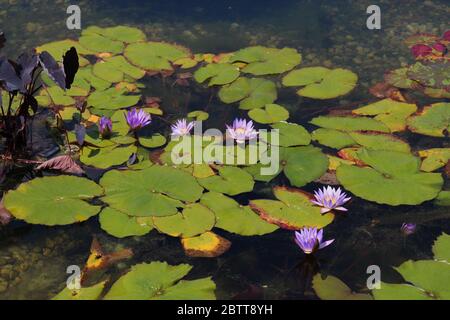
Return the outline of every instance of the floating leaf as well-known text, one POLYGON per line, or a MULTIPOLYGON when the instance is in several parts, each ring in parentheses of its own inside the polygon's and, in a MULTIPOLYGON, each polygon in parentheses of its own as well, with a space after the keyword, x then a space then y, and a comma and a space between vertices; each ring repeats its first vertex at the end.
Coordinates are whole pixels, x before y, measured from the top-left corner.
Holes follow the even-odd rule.
POLYGON ((299 146, 304 145, 309 145, 311 141, 311 137, 309 133, 303 126, 293 123, 284 122, 281 122, 270 125, 274 129, 279 129, 279 145, 283 147, 299 146))
POLYGON ((197 203, 190 204, 185 207, 182 212, 175 215, 163 217, 154 217, 153 220, 155 227, 162 233, 164 233, 174 237, 190 238, 201 234, 212 229, 214 227, 216 219, 214 213, 206 207, 197 203))
POLYGON ((84 170, 68 155, 62 155, 48 160, 39 165, 36 169, 37 170, 57 170, 61 171, 65 173, 69 173, 77 175, 81 175, 84 174, 84 170))
POLYGON ((154 300, 214 300, 215 298, 214 289, 215 291, 215 285, 213 281, 209 277, 196 280, 187 281, 181 280, 175 285, 166 289, 163 294, 161 294, 155 297, 154 300))
POLYGON ((413 88, 416 83, 416 82, 410 79, 409 78, 407 74, 408 70, 408 68, 401 68, 388 72, 385 76, 385 81, 389 84, 395 87, 405 89, 409 89, 413 88))
POLYGON ((280 201, 272 200, 250 200, 250 207, 259 214, 261 218, 284 229, 293 230, 298 230, 307 227, 323 228, 329 224, 334 220, 334 213, 329 213, 322 215, 320 207, 312 205, 310 196, 298 189, 283 187, 275 187, 274 190, 275 197, 280 201))
POLYGON ((143 146, 149 148, 156 148, 164 145, 167 141, 165 137, 163 135, 159 134, 156 134, 150 137, 139 137, 139 143, 143 146))
POLYGON ((413 80, 418 82, 425 87, 429 87, 439 89, 447 89, 450 85, 450 61, 446 59, 439 59, 435 60, 431 60, 417 61, 414 65, 410 66, 407 72, 408 77, 413 80))
POLYGON ((422 171, 431 172, 443 167, 450 161, 450 148, 432 148, 434 149, 423 150, 419 151, 419 156, 422 158, 426 158, 422 162, 421 169, 422 171))
POLYGON ((289 117, 289 112, 283 107, 279 105, 275 104, 268 104, 261 108, 251 109, 248 113, 249 117, 256 122, 263 124, 273 124, 278 122, 287 120, 289 117))
POLYGON ((218 170, 219 175, 216 175, 205 178, 197 179, 200 184, 205 188, 210 191, 214 191, 231 195, 235 195, 247 192, 251 192, 253 190, 254 182, 251 175, 244 170, 236 167, 226 166, 222 167, 219 167, 218 170))
POLYGON ((435 199, 434 203, 439 206, 450 206, 450 191, 441 191, 436 199, 435 199))
POLYGON ((325 146, 337 149, 341 149, 347 147, 352 146, 356 144, 355 140, 351 137, 349 133, 343 131, 332 129, 320 128, 312 132, 312 139, 325 146))
POLYGON ((187 116, 189 119, 193 119, 197 121, 205 121, 209 118, 209 114, 207 112, 199 110, 195 111, 193 111, 188 113, 187 116))
POLYGON ((194 77, 197 82, 202 83, 209 79, 209 86, 229 84, 238 78, 240 73, 239 69, 233 65, 224 63, 218 64, 209 64, 199 69, 194 73, 194 77))
POLYGON ((118 26, 106 28, 103 28, 95 26, 91 26, 83 30, 83 35, 88 34, 96 34, 101 35, 110 39, 115 40, 121 41, 127 43, 132 43, 140 41, 145 41, 146 37, 144 33, 139 29, 126 26, 118 26))
POLYGON ((241 77, 232 83, 221 88, 219 92, 219 97, 221 101, 228 104, 240 101, 240 108, 246 110, 263 107, 267 104, 272 104, 277 98, 277 93, 275 84, 271 81, 265 79, 257 78, 250 79, 248 78, 241 77))
POLYGON ((439 260, 450 262, 450 235, 443 233, 442 235, 438 237, 433 246, 432 249, 434 255, 434 259, 439 260))
MULTIPOLYGON (((75 47, 78 53, 82 55, 88 55, 93 54, 93 52, 85 48, 76 41, 68 39, 64 40, 58 41, 48 43, 43 45, 36 48, 36 52, 39 53, 46 51, 58 61, 61 62, 63 61, 63 56, 71 47, 75 47)), ((82 67, 89 64, 88 60, 82 57, 81 56, 79 62, 82 67)))
POLYGON ((242 49, 234 53, 229 60, 230 63, 241 62, 248 63, 241 71, 255 75, 266 75, 283 73, 292 69, 301 63, 302 57, 295 49, 289 48, 278 49, 259 46, 255 46, 242 49))
POLYGON ((104 61, 100 61, 96 63, 93 67, 92 71, 94 75, 100 78, 113 83, 117 83, 123 81, 125 75, 137 80, 145 76, 145 71, 138 68, 132 65, 122 56, 114 56, 105 59, 104 61))
POLYGON ((83 287, 79 289, 74 289, 72 290, 66 287, 60 292, 51 299, 54 300, 97 300, 101 295, 105 286, 106 282, 101 282, 89 287, 83 287))
POLYGON ((153 228, 151 222, 147 221, 142 221, 143 218, 132 217, 111 208, 106 208, 102 210, 99 216, 100 225, 102 229, 113 236, 118 238, 122 238, 132 236, 141 236, 146 234, 150 232, 153 228))
POLYGON ((331 116, 320 116, 311 120, 310 123, 323 128, 329 129, 333 129, 342 131, 346 132, 355 131, 371 131, 388 132, 390 131, 388 127, 380 121, 371 118, 365 117, 357 117, 351 116, 347 117, 331 116))
POLYGON ((313 287, 316 294, 321 300, 372 300, 372 297, 368 294, 361 294, 355 293, 343 282, 337 278, 333 276, 327 276, 324 280, 320 274, 316 274, 313 279, 313 287))
POLYGON ((401 152, 410 153, 410 147, 408 143, 397 137, 393 135, 377 132, 360 132, 357 131, 353 132, 349 132, 348 134, 355 142, 357 144, 371 150, 383 150, 396 151, 401 152))
POLYGON ((116 146, 100 148, 89 148, 91 147, 84 148, 82 153, 80 157, 80 161, 86 165, 102 169, 106 169, 116 165, 126 163, 130 156, 137 151, 137 147, 132 145, 125 147, 116 146))
POLYGON ((121 41, 113 40, 98 34, 92 33, 84 33, 79 39, 79 43, 85 48, 92 52, 97 53, 102 53, 119 54, 124 51, 124 43, 121 41))
POLYGON ((433 298, 427 294, 424 290, 408 284, 393 284, 381 282, 381 288, 372 291, 375 300, 433 300, 433 298))
POLYGON ((383 204, 387 204, 395 206, 404 204, 411 205, 418 205, 425 201, 435 198, 438 194, 442 187, 443 181, 441 174, 427 173, 419 172, 420 160, 412 155, 403 152, 387 151, 373 151, 363 149, 357 152, 357 157, 370 167, 359 167, 350 165, 342 164, 336 169, 338 179, 345 188, 361 198, 383 204))
POLYGON ((224 238, 212 232, 207 232, 199 236, 191 238, 185 238, 181 239, 181 242, 186 254, 191 257, 216 257, 221 255, 227 251, 231 247, 231 242, 224 238))
POLYGON ((96 109, 96 110, 100 109, 109 110, 114 110, 131 107, 137 104, 140 99, 140 95, 126 95, 126 90, 116 90, 115 88, 111 88, 103 91, 96 91, 92 93, 89 97, 87 101, 88 105, 96 109))
POLYGON ((56 225, 65 225, 84 221, 95 215, 100 211, 100 207, 91 205, 86 201, 103 194, 103 189, 95 183, 87 179, 73 176, 54 176, 52 177, 37 178, 22 184, 15 190, 8 192, 3 199, 5 208, 13 215, 17 218, 33 224, 42 224, 51 226, 56 225))
POLYGON ((329 69, 322 67, 310 67, 292 71, 283 78, 282 82, 284 86, 292 87, 305 86, 296 93, 301 96, 317 99, 330 99, 345 95, 351 91, 356 85, 358 80, 358 76, 349 70, 343 69, 329 69))
POLYGON ((421 134, 430 136, 439 137, 443 137, 447 135, 450 130, 450 103, 436 103, 423 109, 423 110, 419 115, 413 116, 408 119, 408 126, 411 131, 421 134))
POLYGON ((109 292, 105 295, 104 299, 109 300, 145 300, 163 298, 166 292, 169 296, 172 292, 178 296, 196 298, 207 297, 211 299, 215 298, 214 294, 215 286, 213 282, 208 278, 191 281, 178 281, 188 274, 192 267, 186 264, 171 266, 164 262, 153 262, 149 264, 144 263, 133 266, 129 272, 120 278, 114 283, 109 292), (205 283, 206 280, 210 283, 205 283))
POLYGON ((200 198, 203 190, 194 177, 188 173, 184 171, 170 167, 155 165, 142 170, 132 171, 119 171, 115 170, 107 172, 99 182, 105 189, 105 195, 103 200, 113 208, 132 216, 167 216, 176 214, 178 212, 177 208, 184 206, 181 201, 190 202, 194 202, 200 198))
POLYGON ((384 123, 389 128, 391 132, 403 131, 406 127, 406 119, 411 115, 417 111, 417 107, 415 104, 411 104, 397 101, 390 99, 385 99, 375 103, 362 107, 352 111, 353 114, 360 115, 371 116, 375 116, 374 119, 378 120, 384 123))
POLYGON ((247 206, 243 206, 231 198, 216 192, 208 192, 202 196, 201 203, 211 209, 216 214, 216 227, 234 233, 245 236, 263 235, 275 231, 278 227, 263 220, 247 206))

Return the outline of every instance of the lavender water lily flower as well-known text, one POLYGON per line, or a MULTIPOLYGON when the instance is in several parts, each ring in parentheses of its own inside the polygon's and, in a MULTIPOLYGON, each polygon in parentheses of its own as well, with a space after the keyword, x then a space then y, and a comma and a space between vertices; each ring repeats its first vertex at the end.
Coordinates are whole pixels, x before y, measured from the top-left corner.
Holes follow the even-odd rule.
POLYGON ((137 130, 141 128, 146 126, 151 123, 151 116, 143 110, 138 110, 135 108, 131 109, 133 110, 127 112, 125 116, 127 123, 131 130, 137 130))
POLYGON ((189 122, 188 124, 186 119, 180 119, 182 120, 177 120, 176 123, 171 126, 172 134, 172 136, 179 137, 189 135, 194 126, 194 122, 189 122))
POLYGON ((99 130, 100 133, 103 138, 106 138, 110 136, 112 131, 112 122, 110 118, 103 116, 100 119, 98 124, 99 130))
POLYGON ((253 121, 248 121, 244 119, 235 119, 233 122, 232 126, 227 126, 227 134, 238 143, 243 143, 247 140, 250 140, 256 138, 258 134, 253 125, 253 121))
POLYGON ((413 234, 416 230, 416 224, 412 223, 403 223, 401 227, 401 231, 403 234, 407 236, 413 234))
POLYGON ((295 241, 298 246, 307 254, 311 254, 320 249, 322 249, 328 246, 335 241, 334 239, 325 241, 323 241, 323 229, 318 230, 317 228, 304 228, 301 230, 295 232, 295 241))
POLYGON ((347 211, 347 209, 342 206, 352 198, 346 196, 348 195, 339 188, 336 189, 328 186, 314 192, 315 200, 311 200, 311 202, 321 207, 322 207, 321 212, 323 214, 328 212, 332 210, 347 211))

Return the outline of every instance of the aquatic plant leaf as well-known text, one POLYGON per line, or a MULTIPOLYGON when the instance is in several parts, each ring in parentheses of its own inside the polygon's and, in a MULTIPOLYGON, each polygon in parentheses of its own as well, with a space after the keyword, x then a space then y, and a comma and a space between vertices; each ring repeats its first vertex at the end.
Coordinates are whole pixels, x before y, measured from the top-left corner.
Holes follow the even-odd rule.
POLYGON ((389 84, 395 87, 405 89, 412 89, 417 83, 409 78, 407 72, 408 74, 408 68, 399 68, 401 69, 396 69, 389 72, 385 75, 385 81, 389 84))
POLYGON ((443 183, 443 179, 440 174, 419 172, 420 159, 410 154, 393 151, 379 151, 362 149, 356 152, 358 158, 370 167, 359 167, 350 165, 342 164, 336 170, 338 180, 345 188, 361 198, 383 204, 388 204, 393 206, 402 205, 417 205, 435 198, 441 190, 443 183))
POLYGON ((214 227, 216 219, 214 213, 206 207, 197 203, 189 204, 184 207, 182 212, 176 214, 171 216, 161 217, 153 217, 153 222, 158 231, 169 235, 175 237, 190 238, 211 230, 214 227))
POLYGON ((418 152, 419 156, 422 158, 424 158, 421 165, 421 170, 427 172, 431 172, 443 167, 450 161, 450 148, 434 148, 432 149, 422 150, 418 152))
MULTIPOLYGON (((59 62, 63 62, 63 55, 69 50, 74 47, 79 55, 91 55, 95 53, 87 49, 80 45, 78 41, 76 41, 69 39, 65 40, 55 41, 36 47, 36 52, 39 53, 46 51, 52 56, 59 62)), ((88 60, 82 56, 79 56, 79 62, 80 66, 85 66, 89 64, 88 60)))
POLYGON ((241 205, 233 199, 217 192, 208 192, 203 195, 200 201, 204 205, 211 209, 215 213, 216 219, 215 227, 220 228, 229 232, 245 236, 251 236, 268 234, 278 229, 278 226, 268 223, 262 219, 247 206, 243 206, 241 205))
POLYGON ((300 146, 305 145, 309 145, 311 141, 311 136, 307 130, 302 126, 295 123, 281 122, 277 122, 279 123, 272 124, 271 127, 279 130, 279 145, 283 147, 300 146))
POLYGON ((450 103, 436 103, 424 108, 418 115, 410 117, 407 122, 409 130, 414 132, 420 134, 437 137, 443 137, 447 136, 450 131, 450 103))
POLYGON ((101 228, 109 234, 115 237, 119 238, 123 238, 131 236, 142 236, 148 233, 153 229, 153 223, 149 220, 141 220, 146 218, 132 217, 127 215, 114 209, 108 207, 103 209, 99 216, 99 220, 101 228))
POLYGON ((450 84, 450 61, 446 59, 439 59, 435 60, 425 60, 416 62, 415 64, 409 67, 407 74, 409 78, 420 83, 422 86, 429 87, 439 89, 445 89, 448 91, 450 84))
POLYGON ((116 165, 119 165, 127 162, 130 156, 137 151, 136 145, 132 145, 124 147, 116 146, 100 148, 94 148, 88 147, 84 148, 82 153, 80 156, 80 161, 86 165, 102 169, 106 169, 116 165))
POLYGON ((166 145, 167 140, 163 135, 159 134, 154 134, 153 136, 149 137, 139 137, 139 143, 143 146, 149 148, 156 148, 164 145, 165 143, 166 145))
POLYGON ((240 74, 239 68, 233 65, 225 63, 220 63, 218 64, 209 64, 199 69, 194 73, 194 77, 197 82, 202 83, 209 79, 210 79, 208 84, 209 86, 229 84, 238 78, 240 74))
POLYGON ((349 93, 356 85, 358 80, 358 76, 349 70, 339 68, 337 69, 329 69, 322 67, 309 67, 292 71, 283 78, 282 82, 284 86, 291 87, 295 87, 304 86, 304 88, 298 90, 297 94, 305 97, 317 99, 332 99, 349 93))
POLYGON ((334 116, 320 116, 311 120, 310 123, 323 128, 329 129, 333 129, 342 131, 346 132, 355 131, 369 131, 390 132, 389 128, 382 122, 368 117, 360 117, 350 116, 346 117, 334 116))
POLYGON ((1 57, 0 60, 0 82, 3 83, 4 87, 10 92, 20 90, 18 91, 24 92, 25 88, 23 83, 19 76, 16 73, 15 69, 8 59, 4 58, 6 57, 1 57))
POLYGON ((336 149, 341 149, 347 147, 352 146, 356 144, 355 140, 351 137, 349 133, 342 131, 333 129, 323 128, 319 128, 312 132, 312 139, 325 146, 336 149))
POLYGON ((250 208, 260 215, 261 218, 284 229, 291 230, 298 230, 304 227, 311 227, 322 228, 331 223, 334 219, 334 214, 330 212, 324 215, 321 212, 320 207, 312 205, 311 196, 298 189, 283 187, 274 187, 274 195, 279 200, 251 200, 249 204, 250 208))
POLYGON ((289 48, 278 49, 274 48, 269 48, 261 46, 255 46, 251 47, 245 48, 234 53, 229 59, 229 63, 242 62, 248 64, 241 70, 244 72, 259 76, 262 75, 278 74, 286 72, 292 69, 301 63, 303 57, 295 49, 289 48))
MULTIPOLYGON (((177 295, 189 295, 190 293, 194 296, 204 296, 205 283, 197 283, 196 285, 180 284, 179 280, 188 274, 192 267, 187 264, 182 264, 174 266, 169 265, 165 262, 154 262, 147 264, 145 263, 134 265, 130 271, 116 281, 104 298, 106 300, 146 300, 158 298, 160 296, 164 296, 165 291, 178 284, 182 287, 174 288, 177 295), (185 289, 185 292, 180 292, 180 289, 185 289), (199 289, 202 293, 197 293, 199 289)), ((213 283, 209 287, 212 291, 211 296, 215 293, 213 283)))
POLYGON ((349 132, 348 134, 355 142, 357 144, 371 150, 383 150, 396 151, 401 152, 410 153, 411 150, 409 144, 403 140, 393 135, 377 132, 368 132, 370 131, 362 132, 357 131, 353 132, 349 132))
POLYGON ((75 103, 75 99, 67 95, 67 93, 62 89, 58 86, 54 86, 47 88, 42 94, 50 97, 51 101, 54 106, 73 106, 75 103))
POLYGON ((126 26, 117 26, 113 27, 103 28, 96 26, 91 26, 83 30, 83 35, 92 34, 97 34, 113 40, 116 40, 127 43, 132 43, 140 41, 145 41, 146 37, 144 32, 137 28, 130 27, 126 26))
POLYGON ((115 88, 111 88, 103 91, 95 91, 88 97, 87 102, 89 106, 98 109, 110 110, 114 110, 131 107, 137 104, 140 99, 140 95, 126 95, 126 91, 122 90, 117 91, 115 88))
POLYGON ((327 276, 324 280, 320 274, 316 274, 313 279, 313 287, 316 294, 321 300, 372 300, 372 297, 368 294, 363 294, 355 293, 343 282, 339 279, 333 276, 327 276))
POLYGON ((121 41, 113 40, 99 34, 93 33, 87 33, 83 32, 82 36, 79 38, 79 42, 83 47, 92 52, 97 53, 109 53, 114 55, 122 53, 124 50, 124 43, 121 41))
POLYGON ((79 86, 80 86, 80 82, 83 82, 85 87, 87 83, 88 85, 89 83, 89 89, 92 85, 92 87, 99 91, 103 91, 111 87, 112 83, 108 80, 105 80, 95 76, 92 71, 92 67, 90 65, 89 67, 85 67, 80 69, 77 73, 76 77, 75 78, 75 82, 79 86))
POLYGON ((231 246, 231 242, 224 238, 210 231, 208 231, 199 236, 190 238, 182 238, 181 241, 183 247, 186 255, 192 257, 208 257, 210 258, 219 256, 226 252, 231 246))
POLYGON ((424 290, 409 284, 394 284, 382 282, 380 282, 381 288, 379 289, 372 290, 372 294, 375 300, 433 300, 433 298, 427 294, 424 290))
POLYGON ((106 281, 104 281, 89 287, 83 287, 77 290, 77 289, 72 290, 66 287, 60 292, 51 299, 54 300, 95 300, 99 299, 105 287, 106 281))
POLYGON ((48 160, 39 165, 35 170, 58 170, 67 173, 78 175, 84 174, 84 170, 73 160, 71 156, 67 155, 61 155, 63 156, 58 156, 48 160))
POLYGON ((441 191, 436 199, 435 199, 434 203, 439 206, 450 206, 450 191, 441 191))
POLYGON ((247 192, 251 192, 253 190, 254 182, 252 176, 244 170, 237 167, 228 166, 218 167, 218 175, 210 176, 211 177, 197 179, 200 185, 210 191, 214 191, 231 195, 236 195, 247 192))
POLYGON ((142 170, 130 171, 121 171, 115 170, 107 172, 99 182, 105 189, 105 195, 102 199, 113 208, 132 216, 167 216, 176 214, 178 212, 177 208, 183 207, 182 201, 189 202, 194 202, 202 196, 203 189, 192 175, 182 170, 171 167, 155 165, 142 170))
POLYGON ((145 76, 145 71, 138 68, 132 65, 122 56, 113 56, 106 58, 102 61, 97 62, 93 67, 92 71, 94 75, 100 78, 113 83, 117 83, 123 81, 125 75, 137 80, 145 76))
POLYGON ((406 126, 406 119, 417 111, 417 107, 415 104, 411 104, 397 101, 390 99, 386 99, 370 104, 366 106, 353 110, 352 113, 358 115, 371 116, 375 116, 374 119, 382 122, 389 128, 391 132, 396 132, 405 130, 406 126))
POLYGON ((153 300, 216 300, 215 293, 214 293, 216 286, 214 282, 209 277, 196 280, 186 281, 182 280, 173 286, 166 289, 163 294, 157 295, 153 300))
POLYGON ((450 262, 450 235, 443 233, 444 234, 440 235, 434 243, 432 249, 434 255, 434 259, 439 260, 450 262))
POLYGON ((248 110, 256 108, 261 108, 268 104, 272 104, 277 98, 277 92, 275 84, 269 80, 258 78, 248 79, 250 78, 241 77, 232 83, 224 86, 220 89, 218 94, 221 101, 228 104, 238 102, 240 101, 240 109, 248 110))
POLYGON ((186 58, 182 58, 174 61, 173 64, 178 66, 182 69, 190 69, 195 67, 198 63, 199 62, 190 57, 186 58))
POLYGON ((56 225, 65 225, 84 221, 95 215, 100 211, 100 207, 89 204, 87 201, 104 193, 102 187, 87 179, 73 176, 63 176, 37 178, 21 184, 16 190, 10 191, 3 198, 5 208, 18 219, 24 220, 29 223, 47 225, 51 226, 56 225))
POLYGON ((256 122, 263 124, 273 124, 278 122, 287 120, 289 117, 289 111, 283 107, 279 105, 275 104, 267 104, 262 108, 251 109, 248 113, 249 117, 256 122))
POLYGON ((207 112, 200 110, 196 110, 198 111, 193 111, 188 113, 187 116, 189 119, 193 119, 196 121, 205 121, 209 118, 209 114, 207 112))
POLYGON ((180 59, 192 56, 189 50, 181 46, 160 42, 140 42, 138 43, 130 44, 125 50, 124 56, 133 64, 148 71, 169 71, 173 70, 172 63, 180 59))
POLYGON ((79 63, 79 59, 77 51, 75 47, 71 47, 63 56, 63 65, 66 81, 65 80, 66 89, 70 89, 80 65, 79 63))

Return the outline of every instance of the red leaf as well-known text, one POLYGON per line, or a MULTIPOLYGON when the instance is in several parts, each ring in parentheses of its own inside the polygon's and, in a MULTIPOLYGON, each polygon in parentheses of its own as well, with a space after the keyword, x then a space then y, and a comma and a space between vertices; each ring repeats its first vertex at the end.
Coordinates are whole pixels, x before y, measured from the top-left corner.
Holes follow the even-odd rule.
POLYGON ((79 175, 84 174, 84 170, 69 156, 68 155, 64 155, 62 156, 58 156, 44 162, 35 169, 40 170, 44 170, 48 169, 53 170, 58 170, 63 172, 68 173, 79 175))

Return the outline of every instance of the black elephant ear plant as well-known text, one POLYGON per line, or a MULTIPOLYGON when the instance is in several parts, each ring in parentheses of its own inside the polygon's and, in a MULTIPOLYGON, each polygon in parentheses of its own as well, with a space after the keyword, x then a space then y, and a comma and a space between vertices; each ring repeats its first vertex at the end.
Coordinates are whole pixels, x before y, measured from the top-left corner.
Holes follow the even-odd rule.
POLYGON ((38 109, 38 103, 34 96, 44 85, 40 79, 41 72, 46 73, 56 84, 64 90, 70 89, 79 66, 77 50, 73 47, 64 54, 62 64, 58 63, 49 53, 45 51, 38 54, 33 50, 22 54, 15 61, 8 58, 1 54, 1 50, 7 42, 3 32, 0 32, 0 104, 1 108, 0 113, 0 136, 1 140, 0 145, 1 157, 3 161, 13 161, 18 158, 28 158, 27 137, 31 127, 29 124, 38 109))

